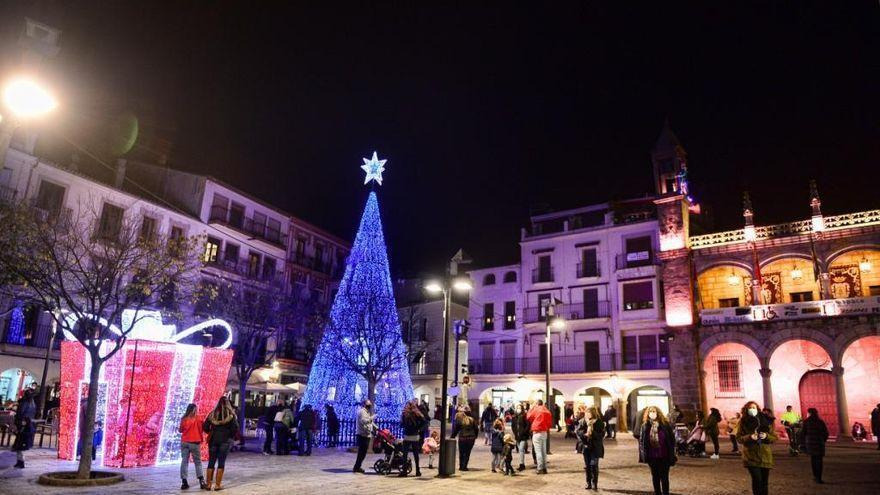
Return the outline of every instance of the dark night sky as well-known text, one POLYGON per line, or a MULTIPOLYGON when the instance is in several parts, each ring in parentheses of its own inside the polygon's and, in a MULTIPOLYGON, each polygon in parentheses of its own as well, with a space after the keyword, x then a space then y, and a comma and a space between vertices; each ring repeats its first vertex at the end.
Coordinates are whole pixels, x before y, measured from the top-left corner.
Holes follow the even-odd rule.
MULTIPOLYGON (((808 216, 808 178, 817 178, 826 214, 876 208, 880 154, 880 6, 873 2, 699 2, 674 6, 664 2, 536 2, 516 7, 512 2, 460 3, 401 2, 382 6, 310 2, 167 2, 50 2, 64 34, 56 75, 63 80, 64 112, 96 115, 107 97, 135 109, 151 106, 161 128, 174 128, 173 166, 216 176, 350 240, 368 190, 362 186, 361 159, 375 149, 389 160, 380 198, 395 277, 436 270, 461 246, 481 265, 516 261, 520 226, 525 226, 530 206, 546 203, 557 209, 640 195, 653 189, 649 152, 667 115, 688 152, 695 197, 714 208, 717 228, 739 227, 742 189, 750 189, 759 225, 808 216)), ((10 27, 33 2, 19 2, 1 16, 3 43, 10 42, 10 27)))

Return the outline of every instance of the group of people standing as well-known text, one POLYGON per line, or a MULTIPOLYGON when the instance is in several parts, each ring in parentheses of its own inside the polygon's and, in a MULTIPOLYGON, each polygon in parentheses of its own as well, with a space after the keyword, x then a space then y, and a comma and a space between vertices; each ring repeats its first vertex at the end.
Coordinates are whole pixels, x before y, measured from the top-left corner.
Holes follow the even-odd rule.
POLYGON ((178 428, 181 435, 181 455, 180 476, 182 480, 181 489, 190 489, 187 478, 188 466, 191 458, 194 465, 200 488, 206 490, 223 490, 222 482, 224 475, 226 458, 234 442, 239 439, 239 428, 238 419, 233 406, 227 397, 222 396, 214 408, 203 420, 199 417, 197 404, 189 404, 186 410, 178 428), (209 458, 206 474, 202 472, 201 453, 202 444, 206 436, 209 458))
MULTIPOLYGON (((319 414, 308 404, 301 406, 298 400, 290 404, 280 400, 273 405, 267 408, 261 421, 261 425, 265 432, 265 438, 263 448, 263 455, 290 455, 294 448, 300 456, 310 456, 316 435, 320 425, 319 414), (271 450, 274 442, 276 451, 271 450)), ((339 419, 332 405, 328 404, 325 407, 325 419, 327 424, 328 446, 335 447, 338 443, 340 423, 339 419)))

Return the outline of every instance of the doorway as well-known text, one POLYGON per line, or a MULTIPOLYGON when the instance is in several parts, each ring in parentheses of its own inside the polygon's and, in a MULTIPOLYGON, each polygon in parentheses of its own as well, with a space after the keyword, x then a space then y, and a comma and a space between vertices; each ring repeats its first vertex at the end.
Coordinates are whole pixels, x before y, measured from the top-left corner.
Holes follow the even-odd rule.
POLYGON ((800 380, 799 389, 802 417, 806 418, 808 408, 815 408, 827 426, 830 436, 837 437, 839 433, 836 397, 836 387, 835 378, 829 370, 812 370, 804 374, 800 380))

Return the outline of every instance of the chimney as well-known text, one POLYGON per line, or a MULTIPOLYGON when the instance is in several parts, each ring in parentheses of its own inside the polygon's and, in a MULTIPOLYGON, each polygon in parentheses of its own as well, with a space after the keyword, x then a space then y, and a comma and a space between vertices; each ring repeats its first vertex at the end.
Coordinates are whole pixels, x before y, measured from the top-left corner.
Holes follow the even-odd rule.
POLYGON ((123 158, 117 158, 117 165, 115 173, 114 187, 118 189, 122 189, 125 177, 126 170, 127 160, 123 158))

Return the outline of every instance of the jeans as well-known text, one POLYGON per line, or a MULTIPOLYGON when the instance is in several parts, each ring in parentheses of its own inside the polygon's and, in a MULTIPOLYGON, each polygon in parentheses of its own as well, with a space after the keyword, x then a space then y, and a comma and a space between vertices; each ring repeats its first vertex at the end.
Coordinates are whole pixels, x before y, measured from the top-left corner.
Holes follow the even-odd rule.
POLYGON ((358 470, 362 469, 362 463, 365 458, 366 457, 370 441, 370 436, 365 436, 357 435, 358 452, 357 453, 356 462, 354 466, 354 470, 358 470))
POLYGON ((583 455, 584 463, 585 467, 594 466, 598 466, 599 462, 599 457, 595 457, 586 447, 583 451, 583 455))
POLYGON ((187 474, 189 461, 189 457, 192 456, 193 462, 197 478, 202 478, 203 476, 200 447, 200 443, 180 442, 181 456, 180 473, 181 479, 187 479, 187 474))
POLYGON ((265 435, 265 439, 263 447, 263 452, 270 453, 272 452, 272 446, 274 435, 274 425, 271 423, 267 423, 264 427, 265 435))
POLYGON ((286 455, 290 452, 288 443, 289 431, 288 427, 283 422, 276 422, 274 425, 276 449, 276 455, 286 455))
POLYGON ((752 484, 752 491, 753 495, 769 495, 769 487, 768 489, 770 469, 750 466, 747 468, 751 476, 752 484))
POLYGON ((813 476, 816 481, 821 481, 823 472, 823 455, 811 455, 811 467, 813 476))
POLYGON ((492 455, 491 468, 493 472, 501 468, 502 459, 502 454, 500 453, 492 453, 492 455))
POLYGON ((534 432, 532 436, 533 448, 536 456, 537 470, 540 471, 546 471, 547 463, 547 442, 549 434, 546 430, 542 432, 534 432))
POLYGON ((733 452, 737 452, 739 450, 738 443, 737 439, 735 435, 731 434, 729 437, 731 441, 733 448, 733 452))
POLYGON ((708 435, 713 445, 714 449, 714 454, 720 455, 719 440, 719 435, 717 434, 710 434, 708 435))
POLYGON ((616 424, 607 424, 606 429, 607 427, 606 434, 606 438, 616 438, 616 424))
POLYGON ((299 455, 310 455, 312 450, 313 435, 313 431, 304 429, 298 430, 299 455))
POLYGON ((216 464, 217 469, 224 469, 226 458, 232 446, 233 440, 228 440, 221 443, 209 444, 209 454, 208 469, 214 469, 216 464))
POLYGON ((524 465, 525 463, 525 458, 528 445, 528 440, 522 440, 518 442, 518 446, 520 458, 520 465, 524 465))
POLYGON ((652 480, 655 495, 669 495, 669 476, 670 464, 668 460, 664 459, 649 459, 648 463, 651 470, 652 480))
POLYGON ((421 441, 417 440, 413 441, 409 440, 404 440, 403 444, 404 464, 408 458, 409 452, 411 451, 413 455, 414 464, 413 468, 417 474, 420 472, 420 457, 419 459, 421 441))
POLYGON ((472 450, 476 439, 461 439, 461 437, 458 441, 459 453, 459 470, 467 469, 470 456, 472 450))
POLYGON ((492 438, 492 433, 493 429, 492 427, 493 423, 491 422, 484 422, 483 425, 484 432, 485 438, 485 444, 487 444, 491 442, 492 438))
POLYGON ((328 447, 337 447, 338 443, 338 439, 339 433, 338 429, 334 430, 328 430, 328 447))

